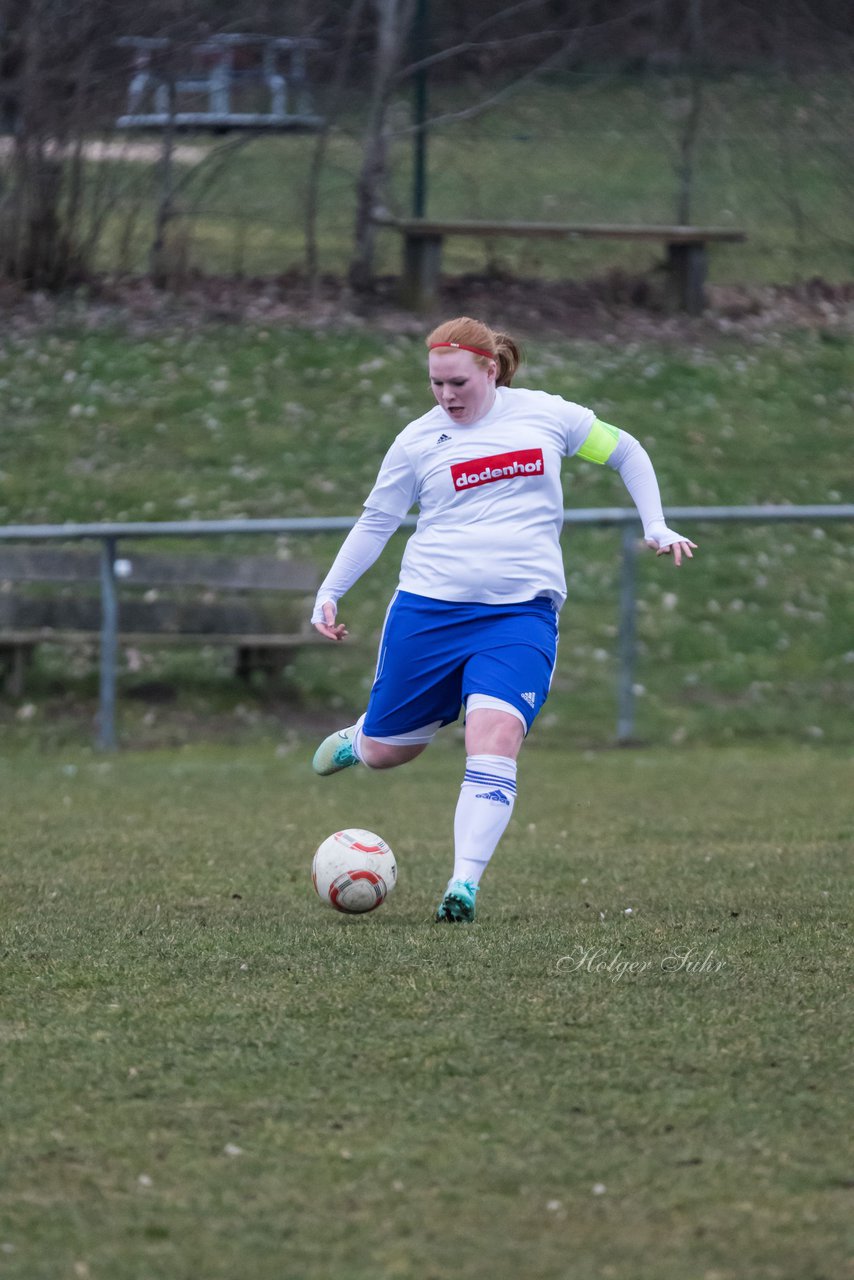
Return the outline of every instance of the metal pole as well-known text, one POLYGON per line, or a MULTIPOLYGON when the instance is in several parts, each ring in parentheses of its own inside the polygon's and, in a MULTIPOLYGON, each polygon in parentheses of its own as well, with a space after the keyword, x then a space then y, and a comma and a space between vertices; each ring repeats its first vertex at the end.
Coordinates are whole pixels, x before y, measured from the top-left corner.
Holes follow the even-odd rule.
POLYGON ((618 662, 617 695, 618 711, 616 736, 618 744, 625 745, 634 739, 634 694, 633 690, 636 653, 636 587, 637 533, 633 525, 624 524, 621 531, 622 553, 619 598, 618 662))
POLYGON ((102 540, 100 572, 102 616, 100 654, 100 694, 97 744, 100 749, 109 751, 116 750, 115 710, 118 639, 118 603, 115 579, 116 539, 109 537, 102 540))
MULTIPOLYGON (((427 193, 427 140, 426 127, 427 105, 427 67, 422 67, 414 72, 414 125, 413 192, 413 217, 424 217, 426 213, 427 193)), ((428 0, 417 0, 413 29, 413 56, 416 64, 427 57, 428 0)))

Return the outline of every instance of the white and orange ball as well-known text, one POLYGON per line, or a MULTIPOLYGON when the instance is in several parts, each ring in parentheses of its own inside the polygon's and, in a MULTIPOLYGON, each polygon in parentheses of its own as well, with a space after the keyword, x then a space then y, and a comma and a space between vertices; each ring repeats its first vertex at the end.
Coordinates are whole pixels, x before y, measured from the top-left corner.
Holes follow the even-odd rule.
POLYGON ((397 882, 397 866, 392 850, 384 840, 375 833, 364 829, 355 828, 336 832, 323 841, 314 855, 312 866, 312 880, 319 896, 337 910, 349 914, 359 914, 372 911, 382 904, 397 882))

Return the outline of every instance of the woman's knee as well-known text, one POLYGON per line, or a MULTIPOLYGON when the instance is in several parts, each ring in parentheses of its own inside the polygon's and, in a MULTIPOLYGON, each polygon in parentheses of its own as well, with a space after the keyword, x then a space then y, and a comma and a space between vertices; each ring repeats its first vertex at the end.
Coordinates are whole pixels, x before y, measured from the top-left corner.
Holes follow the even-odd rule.
POLYGON ((479 709, 472 712, 467 716, 465 734, 467 754, 493 754, 515 759, 525 739, 525 726, 516 716, 501 711, 489 709, 479 709))

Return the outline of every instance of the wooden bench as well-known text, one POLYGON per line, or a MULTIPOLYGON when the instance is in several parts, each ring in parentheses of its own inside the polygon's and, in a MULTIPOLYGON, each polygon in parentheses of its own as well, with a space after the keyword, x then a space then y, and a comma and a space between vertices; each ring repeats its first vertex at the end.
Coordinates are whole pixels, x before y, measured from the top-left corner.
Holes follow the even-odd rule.
MULTIPOLYGON (((278 674, 292 652, 320 638, 307 620, 321 576, 311 563, 269 557, 131 552, 114 562, 118 601, 118 639, 125 646, 146 646, 150 644, 231 645, 235 647, 235 674, 247 680, 254 671, 278 674)), ((101 556, 95 551, 0 545, 0 675, 9 696, 22 696, 26 669, 40 643, 71 645, 97 643, 102 625, 102 605, 100 595, 101 556)))
POLYGON ((707 273, 707 246, 711 244, 743 242, 747 235, 741 230, 714 227, 586 224, 577 225, 533 222, 501 222, 466 220, 405 219, 379 215, 374 218, 375 225, 399 232, 403 238, 403 261, 400 293, 403 304, 416 311, 428 310, 436 303, 439 289, 443 241, 450 236, 485 238, 512 237, 575 240, 582 238, 658 242, 667 247, 666 265, 669 301, 674 308, 698 315, 705 307, 704 284, 707 273))

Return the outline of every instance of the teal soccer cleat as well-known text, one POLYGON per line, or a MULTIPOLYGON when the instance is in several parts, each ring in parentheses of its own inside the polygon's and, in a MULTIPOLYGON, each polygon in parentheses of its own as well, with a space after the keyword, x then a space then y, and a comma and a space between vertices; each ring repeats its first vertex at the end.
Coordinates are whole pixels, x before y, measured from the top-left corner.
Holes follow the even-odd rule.
POLYGON ((451 879, 436 912, 435 918, 437 922, 462 923, 474 922, 475 917, 475 900, 479 887, 471 882, 463 879, 451 879))
POLYGON ((313 757, 313 769, 318 775, 327 776, 360 763, 352 750, 352 739, 356 729, 354 725, 331 734, 320 744, 313 757))

